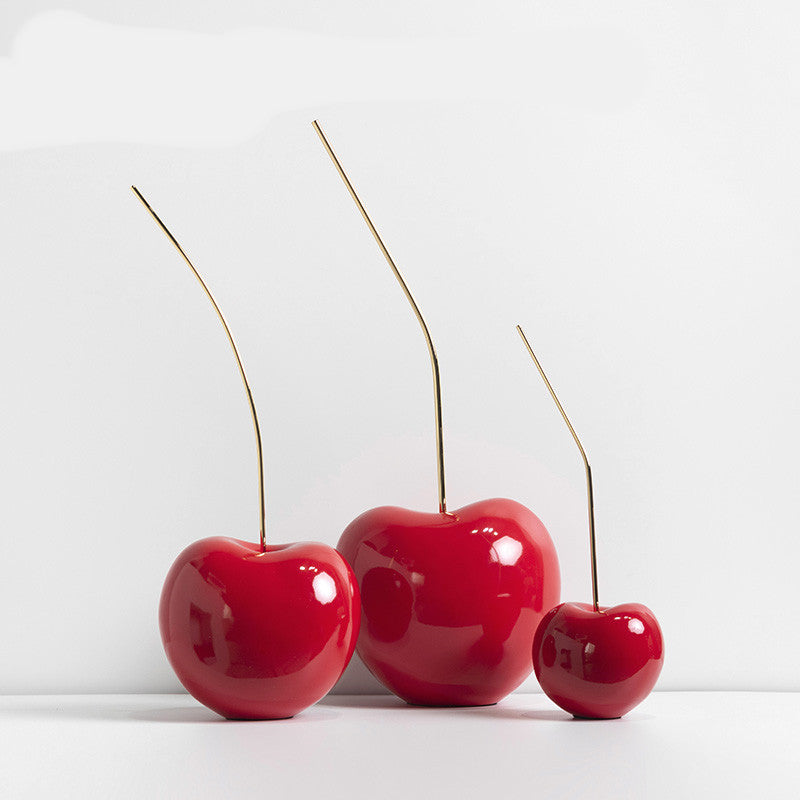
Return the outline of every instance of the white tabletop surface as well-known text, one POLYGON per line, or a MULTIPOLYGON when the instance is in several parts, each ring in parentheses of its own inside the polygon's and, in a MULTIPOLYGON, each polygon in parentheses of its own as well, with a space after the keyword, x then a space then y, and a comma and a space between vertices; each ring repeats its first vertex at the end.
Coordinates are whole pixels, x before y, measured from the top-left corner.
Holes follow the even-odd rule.
POLYGON ((538 694, 516 694, 494 707, 467 709, 415 709, 390 696, 330 696, 292 720, 273 722, 226 722, 185 695, 47 696, 0 696, 0 797, 103 798, 438 798, 594 798, 798 798, 800 693, 708 693, 655 693, 621 721, 575 721, 538 694))

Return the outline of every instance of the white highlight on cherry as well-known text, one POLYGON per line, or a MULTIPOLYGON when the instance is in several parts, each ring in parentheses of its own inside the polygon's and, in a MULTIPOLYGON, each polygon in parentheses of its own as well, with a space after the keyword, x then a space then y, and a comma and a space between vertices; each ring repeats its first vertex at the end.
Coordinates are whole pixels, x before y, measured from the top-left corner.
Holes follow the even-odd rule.
POLYGON ((633 633, 638 634, 642 634, 644 631, 644 626, 641 620, 633 618, 628 621, 628 629, 633 633))
POLYGON ((522 554, 522 544, 515 539, 505 536, 494 542, 491 551, 491 558, 500 564, 510 566, 516 563, 522 554))
POLYGON ((331 576, 323 571, 315 576, 312 582, 312 589, 317 600, 324 605, 330 603, 336 598, 337 592, 335 583, 331 576))

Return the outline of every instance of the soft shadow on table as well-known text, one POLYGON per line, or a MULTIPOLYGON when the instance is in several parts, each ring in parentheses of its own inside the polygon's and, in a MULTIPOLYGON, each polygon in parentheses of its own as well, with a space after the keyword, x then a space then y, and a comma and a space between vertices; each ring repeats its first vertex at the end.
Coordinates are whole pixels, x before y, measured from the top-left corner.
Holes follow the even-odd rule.
POLYGON ((337 695, 333 694, 326 697, 318 704, 333 707, 401 711, 418 714, 422 712, 433 713, 469 715, 482 715, 486 717, 494 717, 528 719, 541 719, 551 721, 572 721, 572 717, 557 709, 549 710, 522 710, 515 708, 506 708, 501 705, 485 706, 418 706, 409 704, 394 695, 337 695))
POLYGON ((204 707, 176 707, 172 708, 158 707, 131 708, 130 704, 123 703, 90 705, 79 705, 56 703, 44 705, 38 702, 34 707, 19 706, 3 709, 2 716, 9 718, 76 721, 91 721, 95 720, 104 722, 125 721, 135 719, 155 719, 166 721, 180 721, 198 723, 224 721, 204 707))
POLYGON ((414 708, 392 694, 380 695, 344 695, 330 694, 319 701, 318 706, 345 708, 384 709, 401 710, 414 708))
POLYGON ((136 707, 132 708, 130 704, 122 702, 113 704, 79 705, 56 703, 49 705, 38 704, 30 707, 18 706, 1 710, 4 718, 28 719, 67 720, 114 722, 137 721, 162 723, 207 724, 239 725, 278 724, 291 725, 327 721, 340 715, 334 711, 315 706, 290 719, 282 720, 226 720, 200 704, 188 706, 172 706, 168 707, 155 705, 136 707))
POLYGON ((356 709, 387 710, 420 714, 425 713, 467 714, 479 710, 475 707, 457 706, 422 706, 410 704, 392 694, 368 695, 345 695, 329 694, 319 702, 318 706, 356 709))
POLYGON ((314 706, 289 719, 267 720, 227 720, 202 706, 189 708, 158 708, 130 711, 127 718, 142 721, 167 723, 222 724, 230 726, 245 725, 253 726, 260 725, 294 725, 327 721, 339 717, 337 713, 314 706))
POLYGON ((486 717, 494 717, 522 719, 537 719, 551 721, 573 721, 572 717, 557 709, 549 710, 522 710, 514 708, 506 708, 501 705, 485 706, 419 706, 411 705, 392 695, 334 695, 326 696, 319 704, 332 707, 402 711, 413 713, 435 713, 469 715, 482 715, 486 717))
POLYGON ((146 708, 127 710, 126 719, 139 721, 165 723, 215 724, 223 724, 229 722, 200 704, 194 707, 173 707, 169 708, 159 707, 146 708))
POLYGON ((652 715, 633 712, 621 719, 613 719, 609 720, 597 719, 577 718, 558 708, 551 708, 541 709, 537 708, 523 709, 503 706, 501 701, 499 705, 480 707, 474 707, 466 710, 474 714, 507 720, 560 722, 573 724, 598 725, 605 723, 620 722, 630 723, 653 719, 652 715))
POLYGON ((527 709, 511 708, 500 705, 492 706, 476 707, 468 709, 472 714, 495 719, 514 720, 534 720, 552 722, 573 722, 573 717, 558 709, 527 709))
MULTIPOLYGON (((317 706, 402 711, 413 713, 427 712, 479 716, 486 718, 509 720, 559 722, 581 724, 600 724, 604 722, 613 722, 618 720, 597 720, 576 718, 558 708, 539 708, 523 709, 507 706, 502 703, 490 706, 455 707, 413 706, 392 695, 338 695, 333 694, 325 697, 317 706)), ((634 722, 651 719, 651 715, 633 712, 623 718, 627 722, 634 722)))
POLYGON ((599 719, 577 718, 560 709, 527 709, 511 708, 498 705, 489 707, 480 707, 469 709, 474 713, 482 714, 492 717, 505 719, 546 721, 551 722, 562 722, 589 725, 599 725, 605 723, 616 723, 625 722, 625 724, 653 719, 652 715, 633 712, 620 719, 599 719))

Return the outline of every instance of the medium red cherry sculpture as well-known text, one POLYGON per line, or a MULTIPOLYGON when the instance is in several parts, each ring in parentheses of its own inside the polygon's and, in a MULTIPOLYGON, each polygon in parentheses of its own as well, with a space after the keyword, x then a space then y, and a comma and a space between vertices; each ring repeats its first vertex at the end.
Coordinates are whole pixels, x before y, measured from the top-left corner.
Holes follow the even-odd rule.
POLYGON ((530 643, 540 618, 560 597, 560 576, 555 548, 543 524, 530 510, 512 500, 498 499, 480 501, 454 512, 446 512, 440 380, 437 356, 428 329, 412 295, 319 126, 315 121, 314 127, 412 307, 426 339, 433 372, 436 419, 439 513, 424 513, 393 507, 380 507, 364 513, 346 528, 337 547, 353 568, 361 590, 363 622, 357 648, 364 663, 385 686, 410 703, 424 705, 483 705, 495 703, 517 687, 531 673, 530 643))
POLYGON ((162 590, 159 617, 161 636, 170 663, 185 688, 198 700, 221 715, 233 719, 288 718, 321 699, 339 679, 355 648, 359 617, 358 592, 351 569, 331 546, 311 542, 267 546, 263 552, 260 545, 228 538, 215 537, 197 541, 184 550, 172 566, 162 590))
POLYGON ((352 566, 361 590, 363 620, 357 650, 368 669, 390 690, 411 704, 445 706, 494 704, 518 686, 531 672, 530 643, 544 612, 558 602, 560 587, 558 560, 549 534, 536 516, 522 505, 506 498, 480 501, 451 513, 422 513, 394 507, 381 507, 363 513, 346 528, 337 547, 352 566))
POLYGON ((624 604, 609 608, 598 605, 596 550, 591 468, 582 445, 521 327, 516 327, 521 338, 579 449, 585 466, 588 501, 593 604, 564 603, 550 610, 539 625, 534 638, 532 655, 535 672, 544 692, 563 709, 577 717, 606 719, 621 717, 647 697, 657 681, 663 664, 664 648, 661 629, 653 613, 642 604, 624 604))
POLYGON ((649 695, 659 676, 663 663, 663 639, 659 624, 650 610, 639 604, 624 604, 609 608, 600 606, 596 611, 590 603, 563 603, 550 611, 538 626, 533 645, 533 660, 536 676, 545 693, 559 706, 576 717, 593 718, 617 718, 623 716, 649 695))
POLYGON ((184 550, 175 561, 164 583, 159 610, 159 625, 168 660, 182 684, 198 700, 222 716, 233 719, 277 719, 290 717, 322 698, 339 679, 355 650, 361 609, 358 590, 352 570, 339 553, 328 545, 311 542, 276 545, 265 544, 263 464, 260 430, 251 391, 233 337, 214 298, 179 244, 135 187, 131 188, 188 264, 213 306, 228 336, 247 395, 256 435, 259 485, 260 543, 252 543, 231 538, 213 537, 197 541, 184 550))

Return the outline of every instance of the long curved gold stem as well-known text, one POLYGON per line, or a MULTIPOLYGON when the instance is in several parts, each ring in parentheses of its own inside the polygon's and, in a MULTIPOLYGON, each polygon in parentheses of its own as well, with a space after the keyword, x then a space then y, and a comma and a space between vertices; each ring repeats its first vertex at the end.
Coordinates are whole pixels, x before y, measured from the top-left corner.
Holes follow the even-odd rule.
POLYGON ((316 119, 312 124, 335 167, 343 181, 407 298, 422 329, 428 348, 432 368, 434 388, 438 480, 439 511, 446 514, 446 502, 442 423, 442 414, 441 391, 438 360, 428 328, 416 303, 402 276, 359 198, 316 119))
POLYGON ((245 389, 250 409, 256 438, 258 465, 259 500, 260 543, 262 552, 266 550, 265 509, 263 463, 263 455, 260 429, 257 414, 250 387, 237 347, 227 323, 219 307, 207 286, 179 243, 135 186, 130 187, 178 251, 195 276, 211 303, 222 324, 233 352, 245 389))
POLYGON ((536 367, 577 445, 584 463, 586 476, 589 521, 593 601, 594 610, 599 610, 598 597, 596 551, 592 477, 591 470, 585 451, 575 431, 533 350, 521 327, 517 324, 516 328, 536 367))

